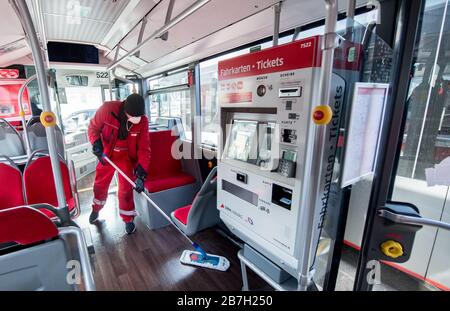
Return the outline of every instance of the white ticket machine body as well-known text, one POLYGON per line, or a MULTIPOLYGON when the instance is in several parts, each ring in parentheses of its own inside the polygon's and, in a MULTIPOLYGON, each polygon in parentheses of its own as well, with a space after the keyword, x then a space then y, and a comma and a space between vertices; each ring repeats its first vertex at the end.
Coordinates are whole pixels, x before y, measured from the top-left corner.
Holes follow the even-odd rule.
POLYGON ((312 108, 323 103, 318 102, 319 80, 321 57, 321 36, 310 38, 221 61, 218 66, 219 79, 218 83, 222 136, 219 149, 218 174, 218 198, 217 205, 221 218, 231 231, 258 252, 292 276, 298 279, 301 261, 314 258, 301 258, 301 249, 307 247, 315 248, 319 237, 327 202, 328 189, 331 178, 339 127, 339 119, 345 86, 344 80, 334 74, 331 91, 334 102, 330 105, 333 112, 332 120, 325 126, 327 138, 322 154, 312 154, 314 140, 312 128, 317 125, 312 120, 312 108), (315 216, 313 239, 307 242, 302 231, 307 221, 303 214, 306 209, 312 209, 315 216), (320 174, 320 184, 310 184, 310 167, 320 159, 324 160, 322 170, 313 174, 320 174), (311 203, 313 194, 320 196, 316 207, 311 203))

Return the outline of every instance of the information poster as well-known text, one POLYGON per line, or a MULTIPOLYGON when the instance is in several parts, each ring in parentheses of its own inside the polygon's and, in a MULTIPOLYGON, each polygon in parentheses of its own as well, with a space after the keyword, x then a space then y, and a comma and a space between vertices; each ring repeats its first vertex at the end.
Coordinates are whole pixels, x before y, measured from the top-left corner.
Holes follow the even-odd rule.
MULTIPOLYGON (((20 113, 19 115, 20 110, 18 101, 18 97, 19 91, 24 81, 22 80, 14 80, 10 81, 6 80, 0 80, 0 118, 4 118, 10 122, 13 121, 21 121, 20 113)), ((27 118, 31 115, 30 103, 29 98, 28 91, 29 90, 25 89, 22 97, 22 101, 25 114, 27 118)))
POLYGON ((376 161, 379 144, 379 140, 388 92, 389 84, 355 83, 352 105, 345 140, 345 155, 343 163, 342 179, 341 186, 344 187, 352 184, 373 173, 376 161))

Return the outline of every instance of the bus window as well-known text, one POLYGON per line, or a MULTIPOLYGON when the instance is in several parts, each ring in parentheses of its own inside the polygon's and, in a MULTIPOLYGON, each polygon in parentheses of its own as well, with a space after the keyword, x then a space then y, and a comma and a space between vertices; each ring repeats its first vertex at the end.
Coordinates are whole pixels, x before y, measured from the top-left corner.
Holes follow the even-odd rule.
POLYGON ((200 63, 200 84, 201 120, 201 144, 216 149, 219 141, 220 123, 218 112, 218 97, 217 87, 218 75, 217 66, 219 61, 248 53, 248 49, 242 49, 208 60, 204 61, 200 63))
POLYGON ((156 120, 159 117, 180 118, 182 123, 185 134, 185 138, 190 141, 192 140, 191 119, 192 121, 190 90, 184 91, 173 92, 167 93, 163 93, 152 95, 151 112, 151 118, 152 122, 156 120))
POLYGON ((185 139, 192 141, 192 133, 191 126, 192 122, 191 101, 191 92, 188 85, 188 70, 184 70, 173 74, 169 73, 165 76, 154 78, 150 78, 148 82, 150 87, 151 101, 150 111, 151 115, 151 123, 154 123, 158 117, 180 118, 182 123, 185 134, 185 139))

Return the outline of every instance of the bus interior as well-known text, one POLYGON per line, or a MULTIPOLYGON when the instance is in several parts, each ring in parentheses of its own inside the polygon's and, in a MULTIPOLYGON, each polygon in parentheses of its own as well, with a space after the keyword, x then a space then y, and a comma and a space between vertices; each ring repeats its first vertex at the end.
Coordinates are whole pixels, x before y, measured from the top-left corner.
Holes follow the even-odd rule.
POLYGON ((4 0, 0 2, 0 290, 195 291, 301 290, 320 291, 450 291, 450 178, 450 13, 448 0, 386 0, 380 1, 338 0, 4 0), (113 178, 99 222, 89 224, 97 160, 88 137, 88 127, 98 108, 111 101, 123 101, 133 93, 144 97, 151 156, 144 196, 134 192, 137 232, 127 236, 118 209, 118 174, 113 178), (225 272, 180 262, 183 251, 191 248, 183 235, 201 245, 206 252, 227 258, 229 265, 225 272))

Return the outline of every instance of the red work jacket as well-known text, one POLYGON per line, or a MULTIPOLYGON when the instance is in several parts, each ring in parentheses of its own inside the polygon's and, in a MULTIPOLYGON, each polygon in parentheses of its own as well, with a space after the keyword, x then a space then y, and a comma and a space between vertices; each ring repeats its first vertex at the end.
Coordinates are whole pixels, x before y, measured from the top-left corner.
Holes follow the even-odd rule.
MULTIPOLYGON (((118 132, 120 125, 120 123, 115 116, 119 117, 124 102, 118 101, 110 101, 104 103, 97 111, 94 117, 91 119, 88 130, 88 136, 92 145, 97 139, 101 138, 105 154, 110 158, 118 137, 118 132)), ((150 157, 149 135, 148 120, 146 116, 142 116, 141 121, 137 124, 132 125, 126 138, 128 147, 129 157, 134 163, 139 164, 147 171, 149 167, 150 157)))

